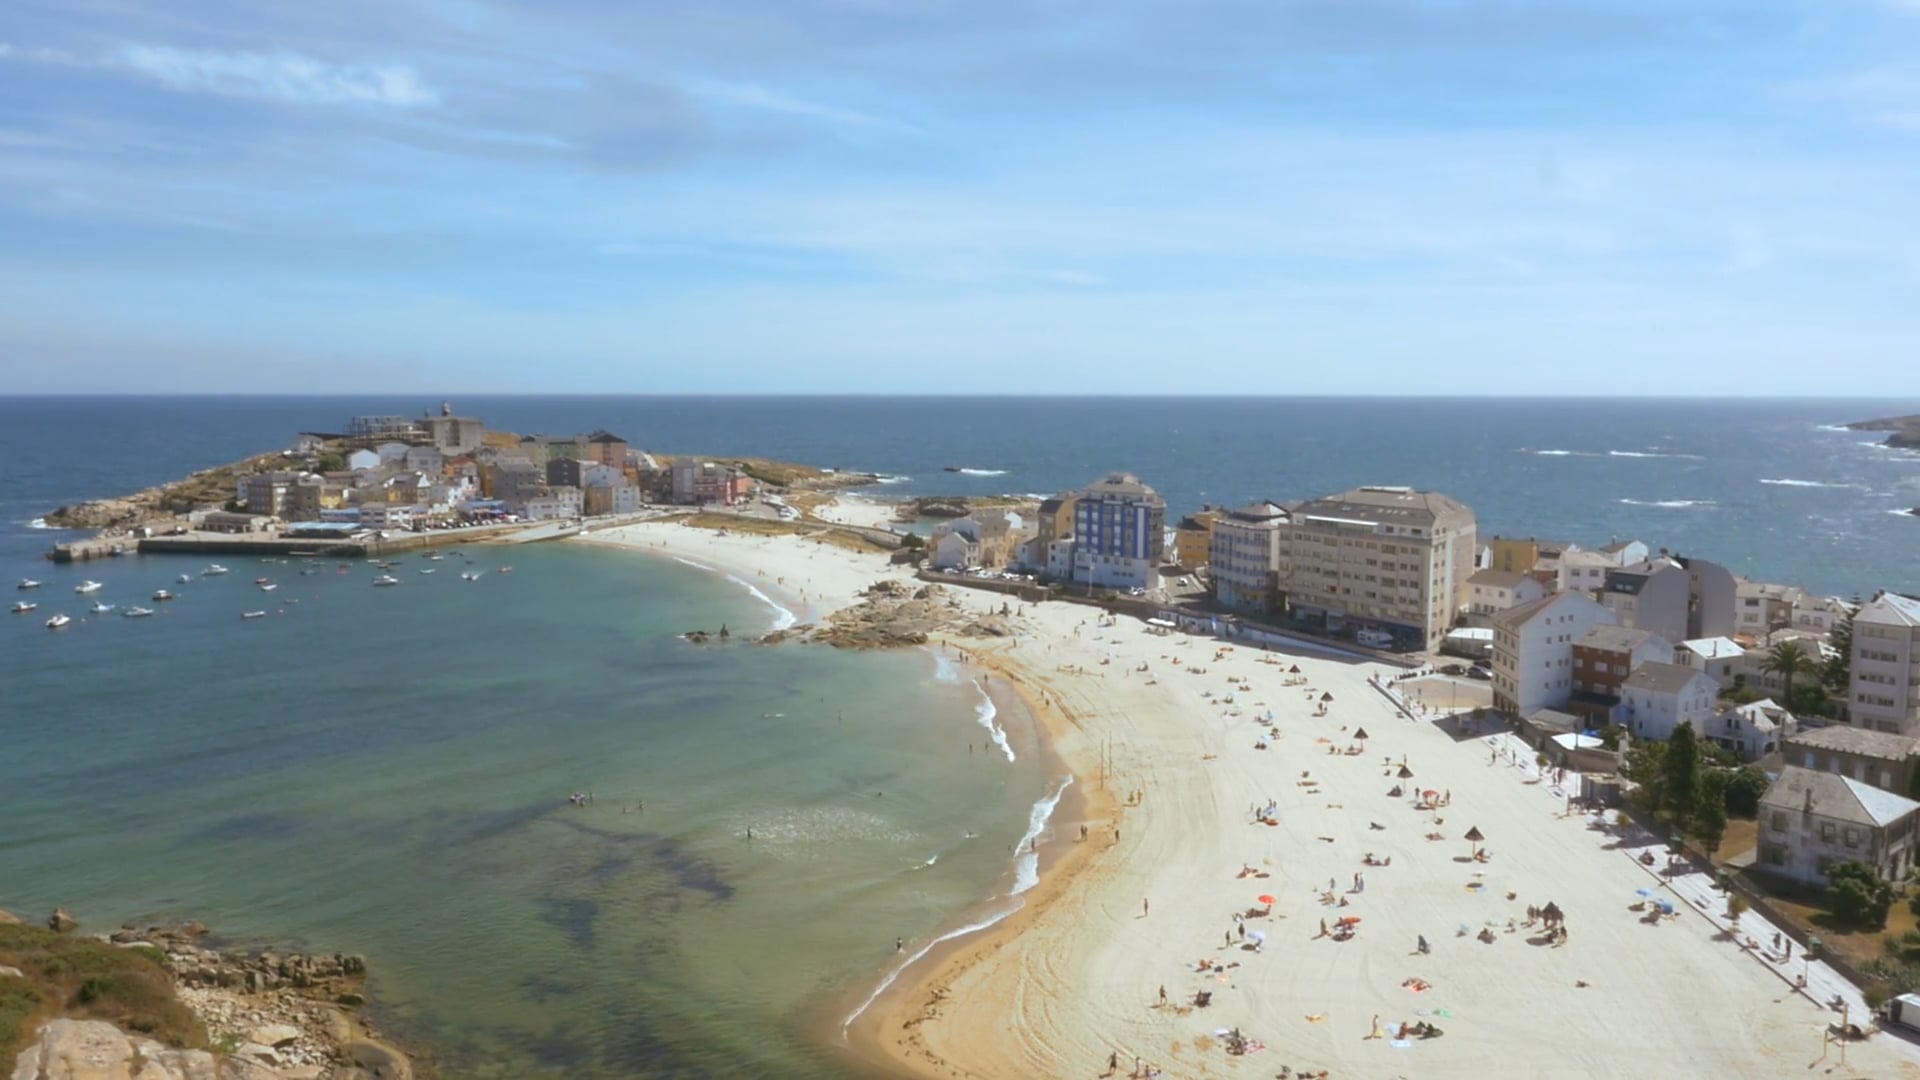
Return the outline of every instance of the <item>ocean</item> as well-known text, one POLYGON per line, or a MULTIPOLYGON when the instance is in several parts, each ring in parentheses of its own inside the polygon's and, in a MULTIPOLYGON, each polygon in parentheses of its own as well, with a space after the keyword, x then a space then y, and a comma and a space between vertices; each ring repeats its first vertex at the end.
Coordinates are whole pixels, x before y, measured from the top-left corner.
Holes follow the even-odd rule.
MULTIPOLYGON (((1004 912, 1033 880, 1035 861, 1009 852, 1047 829, 1064 777, 1015 708, 996 708, 965 673, 924 652, 853 654, 806 646, 695 648, 676 637, 687 628, 769 628, 783 615, 733 581, 645 554, 563 545, 467 549, 437 563, 405 559, 400 589, 370 589, 368 567, 230 561, 231 575, 173 585, 199 562, 143 556, 58 568, 39 557, 58 535, 32 523, 57 504, 130 491, 339 426, 353 413, 407 413, 438 402, 372 398, 0 398, 0 578, 39 577, 41 612, 0 622, 0 905, 32 916, 66 904, 101 930, 125 920, 197 919, 238 940, 367 954, 384 1023, 457 1077, 848 1076, 854 1069, 823 1037, 899 963, 938 935, 1004 912), (101 600, 162 607, 152 620, 86 615, 72 583, 101 580, 101 600), (52 609, 77 616, 65 632, 41 628, 52 609), (183 594, 166 606, 145 599, 163 585, 183 594)), ((1118 467, 1139 473, 1181 511, 1257 497, 1303 497, 1366 482, 1433 486, 1474 506, 1483 530, 1599 542, 1624 535, 1830 594, 1920 588, 1920 520, 1893 512, 1920 504, 1920 459, 1834 424, 1920 409, 1914 402, 656 398, 456 398, 458 410, 509 430, 565 432, 603 426, 650 450, 766 456, 889 474, 876 494, 1053 492, 1118 467)))

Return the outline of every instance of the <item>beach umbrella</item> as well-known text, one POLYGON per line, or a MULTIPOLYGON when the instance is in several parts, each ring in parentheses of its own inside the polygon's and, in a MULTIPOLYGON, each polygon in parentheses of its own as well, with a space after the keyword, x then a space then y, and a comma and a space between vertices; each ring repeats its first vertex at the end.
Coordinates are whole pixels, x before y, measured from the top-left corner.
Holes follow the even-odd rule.
POLYGON ((1333 695, 1329 692, 1323 692, 1320 699, 1321 703, 1329 703, 1334 700, 1333 695))
POLYGON ((1271 905, 1277 902, 1275 897, 1270 894, 1263 894, 1257 897, 1257 902, 1266 905, 1271 905))
POLYGON ((1674 914, 1674 907, 1671 901, 1662 899, 1658 903, 1660 910, 1665 914, 1674 914))
POLYGON ((1297 674, 1301 673, 1301 669, 1297 665, 1293 665, 1289 670, 1289 674, 1297 674))
POLYGON ((1362 921, 1360 917, 1356 916, 1347 916, 1337 919, 1337 925, 1353 925, 1358 924, 1362 921))
POLYGON ((1436 790, 1429 789, 1421 792, 1422 798, 1430 802, 1438 798, 1440 793, 1436 790))
POLYGON ((1465 838, 1469 840, 1474 846, 1474 854, 1478 854, 1478 845, 1484 840, 1484 836, 1478 828, 1474 826, 1465 834, 1465 838))
POLYGON ((1371 737, 1365 732, 1364 728, 1359 728, 1354 733, 1353 737, 1357 740, 1364 741, 1371 737))
POLYGON ((1651 898, 1654 894, 1650 888, 1642 887, 1636 890, 1636 895, 1645 898, 1651 898))
POLYGON ((1398 771, 1398 778, 1403 779, 1408 779, 1413 778, 1414 774, 1404 763, 1398 771))

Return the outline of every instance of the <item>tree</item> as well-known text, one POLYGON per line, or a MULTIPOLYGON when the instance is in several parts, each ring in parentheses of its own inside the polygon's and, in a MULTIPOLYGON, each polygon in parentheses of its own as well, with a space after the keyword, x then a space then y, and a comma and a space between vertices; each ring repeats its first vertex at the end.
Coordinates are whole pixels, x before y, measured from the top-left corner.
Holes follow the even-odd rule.
MULTIPOLYGON (((1687 831, 1710 857, 1717 852, 1723 839, 1727 823, 1722 785, 1707 785, 1711 790, 1703 792, 1687 825, 1687 831)), ((1723 771, 1716 771, 1708 774, 1708 778, 1724 778, 1727 774, 1723 771)))
POLYGON ((926 540, 918 534, 908 533, 901 539, 901 548, 908 550, 920 550, 926 548, 926 540))
POLYGON ((1749 764, 1736 769, 1727 778, 1724 794, 1724 806, 1730 815, 1748 818, 1757 816, 1759 800, 1770 783, 1767 772, 1757 764, 1749 764))
POLYGON ((1793 697, 1794 682, 1797 677, 1814 673, 1815 663, 1812 657, 1802 645, 1795 641, 1784 641, 1775 644, 1761 666, 1762 674, 1778 674, 1783 682, 1783 701, 1791 701, 1793 697))
POLYGON ((1656 812, 1661 806, 1661 776, 1668 744, 1649 740, 1633 740, 1630 744, 1621 767, 1621 774, 1636 785, 1633 794, 1634 801, 1647 810, 1656 812))
POLYGON ((1782 704, 1791 712, 1800 716, 1830 716, 1832 708, 1828 689, 1819 681, 1795 687, 1791 694, 1783 696, 1782 704))
POLYGON ((1661 762, 1658 807, 1666 813, 1670 821, 1678 826, 1691 821, 1699 801, 1700 786, 1699 753, 1694 731, 1690 725, 1679 725, 1669 739, 1661 762))
POLYGON ((1859 861, 1846 861, 1830 865, 1827 869, 1829 883, 1827 898, 1833 915, 1844 923, 1867 928, 1878 928, 1884 925, 1894 897, 1893 887, 1880 878, 1872 865, 1859 861))
MULTIPOLYGON (((1835 625, 1830 634, 1830 643, 1836 654, 1827 658, 1821 674, 1822 682, 1832 692, 1845 695, 1850 681, 1853 646, 1853 615, 1851 610, 1835 625)), ((1853 598, 1852 609, 1860 607, 1859 596, 1853 598)))
POLYGON ((1611 751, 1618 750, 1625 730, 1611 723, 1601 729, 1598 736, 1604 748, 1611 751))
POLYGON ((1737 928, 1742 915, 1750 908, 1750 904, 1745 897, 1737 893, 1729 893, 1726 904, 1726 915, 1730 922, 1737 928))
POLYGON ((346 469, 346 459, 338 453, 326 453, 319 458, 315 467, 317 471, 324 473, 342 471, 346 469))

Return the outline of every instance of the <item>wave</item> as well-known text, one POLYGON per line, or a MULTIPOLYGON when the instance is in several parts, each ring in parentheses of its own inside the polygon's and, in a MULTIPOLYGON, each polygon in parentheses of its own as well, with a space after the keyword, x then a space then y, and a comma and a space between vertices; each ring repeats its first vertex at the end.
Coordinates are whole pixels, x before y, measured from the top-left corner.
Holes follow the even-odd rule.
POLYGON ((912 478, 908 476, 893 475, 885 474, 876 474, 875 480, 879 483, 885 485, 897 484, 910 482, 912 478))
POLYGON ((1843 425, 1824 424, 1816 425, 1816 430, 1839 432, 1850 432, 1854 430, 1843 425))
POLYGON ((47 522, 44 517, 36 517, 27 523, 27 527, 35 529, 48 529, 52 528, 47 522))
POLYGON ((1894 514, 1905 517, 1920 517, 1920 515, 1915 514, 1912 509, 1896 509, 1886 511, 1887 513, 1894 514))
POLYGON ((1007 739, 1006 733, 997 723, 997 708, 991 698, 977 680, 974 684, 981 697, 980 704, 976 706, 976 719, 981 726, 987 729, 994 743, 1003 751, 1010 762, 1015 761, 1016 757, 1007 739))
POLYGON ((1635 506, 1657 508, 1688 508, 1717 505, 1713 500, 1664 500, 1646 501, 1623 498, 1616 501, 1621 504, 1635 506))
POLYGON ((943 653, 934 653, 935 665, 935 679, 941 683, 956 684, 960 681, 960 674, 956 665, 943 653))
POLYGON ((889 971, 861 1004, 848 1014, 842 1025, 843 1037, 852 1024, 893 984, 904 970, 924 957, 934 948, 948 941, 990 928, 1021 909, 1023 904, 1016 902, 983 918, 941 934, 917 949, 889 971))
POLYGON ((1589 453, 1562 449, 1540 449, 1527 452, 1540 456, 1553 456, 1557 457, 1568 456, 1596 456, 1589 453))
POLYGON ((1767 485, 1812 488, 1856 488, 1860 485, 1793 479, 1778 479, 1762 478, 1757 482, 1767 485))
POLYGON ((999 476, 1006 475, 1007 470, 1001 469, 991 469, 962 468, 954 470, 963 475, 980 476, 999 476))
POLYGON ((776 602, 752 583, 735 575, 696 561, 679 556, 672 556, 675 561, 710 573, 717 574, 741 587, 772 610, 776 614, 770 631, 778 631, 788 629, 796 624, 797 618, 794 612, 776 602))
POLYGON ((1018 897, 1037 885, 1039 880, 1037 842, 1049 824, 1053 812, 1073 778, 1069 773, 1052 794, 1037 800, 1030 812, 1028 827, 1016 847, 1015 882, 1010 895, 1018 897))
POLYGON ((1652 459, 1659 458, 1697 460, 1705 460, 1703 455, 1680 453, 1671 453, 1643 451, 1608 450, 1607 456, 1614 457, 1652 459))

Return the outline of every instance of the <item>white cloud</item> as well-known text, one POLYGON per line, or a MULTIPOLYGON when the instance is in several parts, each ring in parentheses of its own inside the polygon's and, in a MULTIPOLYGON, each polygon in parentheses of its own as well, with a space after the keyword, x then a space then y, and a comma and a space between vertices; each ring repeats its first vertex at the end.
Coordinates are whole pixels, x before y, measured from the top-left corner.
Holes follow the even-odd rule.
POLYGON ((308 104, 367 104, 411 108, 434 105, 439 98, 411 69, 403 66, 336 65, 294 53, 217 52, 150 45, 129 45, 110 58, 113 64, 151 78, 173 89, 308 104))
POLYGON ((687 88, 694 96, 732 106, 807 118, 837 126, 918 134, 920 129, 912 125, 854 110, 803 99, 758 84, 703 80, 690 84, 687 88))

